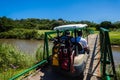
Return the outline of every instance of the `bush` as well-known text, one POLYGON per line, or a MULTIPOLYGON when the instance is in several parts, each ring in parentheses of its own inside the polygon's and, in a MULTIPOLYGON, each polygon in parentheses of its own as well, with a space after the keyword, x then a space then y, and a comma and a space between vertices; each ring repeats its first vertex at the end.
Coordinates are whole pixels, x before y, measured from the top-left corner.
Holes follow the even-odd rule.
POLYGON ((23 68, 28 67, 34 64, 35 63, 34 58, 29 55, 26 54, 18 51, 16 48, 11 45, 5 44, 0 44, 0 68, 5 69, 3 70, 10 68, 23 68))
POLYGON ((40 38, 44 36, 41 36, 44 34, 39 34, 37 30, 33 30, 23 29, 12 29, 14 30, 10 30, 6 32, 1 32, 0 34, 0 38, 7 38, 5 39, 9 38, 22 39, 42 39, 40 38))

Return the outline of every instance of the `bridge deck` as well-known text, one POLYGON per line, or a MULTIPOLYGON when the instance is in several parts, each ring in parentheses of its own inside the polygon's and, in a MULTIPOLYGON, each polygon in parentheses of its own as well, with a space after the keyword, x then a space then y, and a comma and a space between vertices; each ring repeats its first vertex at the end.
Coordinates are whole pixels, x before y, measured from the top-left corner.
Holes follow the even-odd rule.
POLYGON ((97 35, 93 34, 94 35, 90 35, 88 39, 89 41, 88 46, 89 44, 90 50, 90 55, 87 62, 85 71, 84 72, 84 80, 100 80, 101 75, 100 72, 100 51, 99 53, 100 49, 99 42, 99 37, 97 35))
MULTIPOLYGON (((99 42, 96 34, 92 34, 94 35, 91 35, 88 37, 89 43, 88 42, 90 49, 90 55, 88 59, 84 73, 84 78, 83 80, 100 80, 100 76, 101 78, 100 73, 100 59, 99 46, 99 42)), ((70 77, 68 77, 61 75, 58 73, 59 74, 52 72, 52 71, 50 67, 48 66, 40 70, 35 74, 31 76, 30 76, 23 80, 82 80, 82 79, 78 78, 80 77, 75 77, 74 79, 70 77)))

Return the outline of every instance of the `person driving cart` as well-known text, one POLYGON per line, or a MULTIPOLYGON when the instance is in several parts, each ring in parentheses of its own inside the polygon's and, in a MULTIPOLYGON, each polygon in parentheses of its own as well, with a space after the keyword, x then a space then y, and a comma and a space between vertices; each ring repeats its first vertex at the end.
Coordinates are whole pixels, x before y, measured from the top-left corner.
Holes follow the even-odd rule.
POLYGON ((85 40, 82 36, 82 31, 77 31, 77 35, 79 35, 75 38, 73 38, 72 37, 71 42, 75 43, 76 42, 78 46, 78 49, 80 49, 80 53, 84 53, 86 50, 87 54, 89 53, 89 49, 86 39, 85 40), (75 39, 76 39, 76 40, 75 41, 75 39))

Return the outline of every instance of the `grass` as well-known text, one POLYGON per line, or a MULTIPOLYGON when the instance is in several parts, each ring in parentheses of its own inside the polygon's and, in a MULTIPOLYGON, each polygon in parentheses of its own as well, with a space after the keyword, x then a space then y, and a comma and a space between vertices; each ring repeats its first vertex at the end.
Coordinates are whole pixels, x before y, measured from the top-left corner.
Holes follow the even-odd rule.
POLYGON ((116 68, 117 78, 119 80, 120 80, 120 65, 116 68))
POLYGON ((34 63, 35 65, 35 61, 36 59, 30 55, 27 54, 19 51, 14 47, 12 45, 4 44, 0 44, 0 80, 7 80, 13 76, 14 75, 22 71, 26 68, 28 68, 32 66, 34 63))
POLYGON ((120 32, 112 31, 109 33, 110 37, 111 44, 116 45, 120 45, 120 32))
MULTIPOLYGON (((43 45, 40 45, 36 52, 36 58, 31 55, 29 55, 25 53, 23 53, 19 51, 14 47, 12 45, 4 44, 0 44, 0 80, 8 80, 15 75, 20 73, 28 68, 29 68, 35 64, 39 62, 43 59, 43 45)), ((34 72, 36 70, 33 70, 31 71, 17 79, 18 80, 19 80, 24 77, 25 77, 30 74, 34 72)), ((51 49, 52 45, 50 43, 51 48, 50 46, 50 52, 49 50, 50 54, 52 50, 51 49)))
POLYGON ((25 70, 26 69, 10 69, 1 73, 0 74, 0 80, 8 80, 12 77, 14 76, 12 75, 15 75, 25 70))
POLYGON ((37 30, 38 32, 38 34, 44 34, 44 32, 48 32, 53 30, 37 30))
MULTIPOLYGON (((117 80, 120 80, 120 65, 116 66, 116 72, 117 80)), ((111 66, 107 67, 107 73, 113 75, 113 72, 111 66)), ((112 80, 114 80, 112 76, 111 79, 112 80)))
POLYGON ((21 28, 19 29, 16 28, 5 32, 1 32, 0 34, 0 38, 9 39, 7 38, 21 39, 35 39, 39 40, 44 38, 44 32, 51 31, 49 30, 42 30, 28 29, 23 29, 21 28))
MULTIPOLYGON (((42 55, 43 57, 43 45, 40 45, 40 46, 36 52, 36 58, 31 56, 32 55, 28 55, 25 53, 18 51, 14 46, 6 44, 0 44, 0 80, 7 80, 14 76, 15 75, 19 73, 20 73, 26 69, 30 67, 36 63, 42 60, 43 59, 42 55)), ((44 34, 44 32, 47 32, 51 30, 40 30, 39 29, 38 34, 42 35, 40 34, 44 34)), ((52 52, 51 48, 53 47, 49 47, 50 49, 50 54, 52 53, 51 50, 52 52)))
MULTIPOLYGON (((9 31, 5 32, 1 32, 0 34, 0 38, 9 38, 22 39, 35 39, 39 40, 44 39, 44 32, 48 32, 53 30, 37 30, 29 29, 25 29, 19 28, 21 29, 14 28, 16 29, 13 29, 9 31)), ((110 38, 111 44, 120 45, 120 36, 119 38, 120 32, 119 31, 120 29, 117 29, 117 30, 109 32, 110 34, 110 38)), ((95 31, 93 32, 98 34, 100 32, 95 30, 97 29, 93 28, 90 28, 90 29, 95 31)), ((55 34, 51 35, 54 36, 55 36, 55 34)))
MULTIPOLYGON (((110 41, 112 45, 120 45, 120 32, 118 31, 110 31, 109 33, 110 41)), ((94 31, 95 34, 99 34, 99 31, 94 31)))
POLYGON ((36 58, 37 62, 41 61, 43 58, 43 45, 40 45, 36 52, 36 58))

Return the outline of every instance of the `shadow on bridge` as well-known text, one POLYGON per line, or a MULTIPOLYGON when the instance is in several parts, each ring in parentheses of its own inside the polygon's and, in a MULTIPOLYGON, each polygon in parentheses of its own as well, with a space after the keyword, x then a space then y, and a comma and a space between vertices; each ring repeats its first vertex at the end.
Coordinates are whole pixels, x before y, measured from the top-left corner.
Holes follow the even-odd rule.
POLYGON ((100 78, 100 72, 96 69, 101 69, 99 68, 100 62, 100 57, 99 52, 100 54, 99 46, 98 37, 99 39, 98 34, 95 39, 95 43, 94 43, 93 47, 89 48, 91 49, 91 51, 88 61, 88 66, 86 65, 87 72, 85 72, 85 76, 84 80, 99 80, 100 78), (92 48, 93 48, 93 49, 92 50, 92 48), (96 72, 97 72, 97 73, 96 74, 96 72), (99 75, 98 76, 98 74, 99 74, 99 75))
POLYGON ((52 70, 51 66, 45 66, 42 70, 41 68, 41 72, 45 73, 44 74, 43 77, 42 75, 40 80, 82 80, 82 78, 80 77, 72 77, 61 74, 62 73, 52 71, 52 70))

